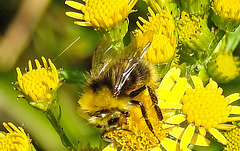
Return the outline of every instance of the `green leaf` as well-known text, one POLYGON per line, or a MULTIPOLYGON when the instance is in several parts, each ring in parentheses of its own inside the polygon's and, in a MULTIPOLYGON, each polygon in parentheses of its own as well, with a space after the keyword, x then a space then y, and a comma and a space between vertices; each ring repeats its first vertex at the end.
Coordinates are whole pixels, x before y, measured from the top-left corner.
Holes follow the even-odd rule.
POLYGON ((240 33, 240 26, 233 32, 231 32, 227 33, 226 42, 226 51, 230 51, 230 52, 235 50, 235 49, 239 43, 240 41, 240 35, 239 37, 240 33))

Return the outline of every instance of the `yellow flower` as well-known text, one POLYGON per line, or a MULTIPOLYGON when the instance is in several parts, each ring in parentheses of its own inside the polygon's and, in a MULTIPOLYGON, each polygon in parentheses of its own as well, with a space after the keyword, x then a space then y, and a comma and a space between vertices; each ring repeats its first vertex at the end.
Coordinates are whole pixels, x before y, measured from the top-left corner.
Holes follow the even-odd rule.
POLYGON ((226 83, 234 79, 238 76, 239 76, 240 72, 240 62, 239 57, 231 55, 233 54, 225 51, 222 51, 218 56, 217 58, 213 60, 209 63, 208 64, 208 72, 214 80, 215 80, 220 83, 226 83))
POLYGON ((235 151, 239 150, 240 146, 240 130, 239 126, 231 130, 224 133, 224 137, 225 136, 227 140, 227 144, 224 150, 227 151, 235 151))
POLYGON ((213 3, 215 11, 220 15, 226 18, 230 18, 239 20, 240 18, 240 13, 239 15, 240 7, 240 6, 235 4, 239 4, 240 2, 239 0, 230 0, 232 1, 224 0, 215 0, 213 3))
POLYGON ((224 0, 214 0, 213 4, 212 2, 213 7, 214 8, 212 8, 215 13, 213 13, 212 18, 211 18, 214 22, 220 29, 229 31, 233 31, 239 26, 240 22, 240 6, 238 5, 240 2, 240 0, 230 0, 232 1, 224 0))
POLYGON ((143 32, 149 31, 153 31, 154 33, 154 37, 151 45, 148 51, 144 57, 145 57, 145 59, 154 64, 165 63, 166 63, 172 59, 175 53, 176 42, 176 38, 174 34, 175 26, 174 21, 169 11, 166 6, 166 10, 163 10, 155 3, 156 8, 158 9, 158 13, 156 15, 150 7, 148 9, 150 16, 148 17, 149 21, 147 21, 141 17, 139 17, 139 20, 144 24, 142 25, 138 22, 137 21, 137 25, 140 29, 137 35, 137 36, 143 32))
POLYGON ((80 11, 81 11, 81 13, 71 12, 66 12, 66 16, 67 15, 73 18, 81 20, 82 21, 75 21, 74 23, 81 26, 91 26, 98 29, 99 28, 109 29, 110 28, 125 20, 127 18, 128 14, 132 12, 131 10, 134 6, 136 4, 137 0, 114 0, 116 1, 108 0, 84 0, 85 4, 84 4, 77 2, 68 0, 64 2, 66 4, 80 11))
POLYGON ((206 52, 208 49, 209 44, 211 43, 213 38, 213 34, 210 31, 205 21, 200 18, 195 17, 194 15, 192 16, 183 11, 181 15, 181 19, 178 21, 177 26, 178 29, 179 39, 180 42, 183 46, 181 53, 184 53, 191 56, 196 55, 197 57, 201 57, 202 53, 206 52), (198 55, 194 54, 197 53, 198 53, 198 55))
POLYGON ((7 129, 9 133, 6 133, 0 132, 0 150, 5 151, 31 151, 31 148, 34 148, 31 143, 31 141, 28 134, 27 136, 26 134, 23 129, 24 128, 18 127, 18 128, 14 125, 11 123, 5 124, 7 123, 3 123, 4 127, 7 129))
MULTIPOLYGON (((133 100, 141 100, 141 102, 145 108, 147 112, 148 118, 153 127, 154 134, 151 132, 144 119, 140 108, 137 106, 133 107, 130 112, 130 116, 126 118, 126 123, 122 125, 122 128, 109 131, 103 134, 105 135, 103 136, 115 142, 110 145, 106 147, 103 151, 109 151, 119 148, 117 147, 122 147, 122 150, 126 151, 135 150, 150 150, 161 151, 160 146, 170 151, 175 150, 177 146, 177 142, 167 137, 169 133, 176 126, 174 125, 165 124, 157 118, 156 110, 152 106, 152 102, 150 98, 147 90, 145 90, 140 94, 133 100)), ((167 120, 171 114, 171 110, 162 110, 164 120, 167 120)))
POLYGON ((37 59, 35 61, 37 69, 33 69, 30 59, 28 63, 29 67, 29 71, 27 73, 23 74, 21 73, 20 68, 16 68, 18 84, 24 96, 28 99, 30 98, 29 103, 34 106, 43 110, 47 110, 54 101, 57 101, 56 94, 57 89, 62 85, 62 81, 60 80, 58 76, 58 72, 56 68, 49 58, 48 60, 49 64, 49 67, 45 57, 42 57, 42 59, 44 67, 42 67, 37 59))
POLYGON ((237 121, 240 120, 240 117, 228 116, 231 114, 240 114, 240 107, 228 105, 231 103, 239 99, 240 98, 240 94, 236 93, 224 98, 222 94, 222 89, 218 87, 217 83, 212 80, 211 79, 208 85, 204 87, 201 79, 195 76, 192 76, 193 84, 194 82, 195 87, 191 87, 187 82, 186 78, 179 78, 180 73, 180 69, 172 68, 169 72, 165 77, 156 91, 157 95, 159 98, 159 104, 160 108, 167 109, 174 109, 179 110, 180 114, 171 117, 164 122, 171 124, 180 124, 186 129, 181 129, 181 130, 176 137, 181 140, 180 145, 180 150, 185 150, 190 143, 196 145, 204 146, 208 146, 209 142, 205 137, 206 133, 210 133, 214 137, 223 144, 227 143, 226 138, 217 130, 222 129, 226 130, 234 128, 236 126, 229 124, 224 124, 227 122, 237 121))

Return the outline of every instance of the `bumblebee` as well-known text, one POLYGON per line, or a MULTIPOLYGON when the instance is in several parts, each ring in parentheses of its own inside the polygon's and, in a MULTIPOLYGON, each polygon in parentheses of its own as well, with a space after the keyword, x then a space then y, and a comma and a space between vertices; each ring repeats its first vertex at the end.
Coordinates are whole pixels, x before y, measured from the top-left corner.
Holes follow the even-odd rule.
POLYGON ((133 98, 142 92, 143 90, 148 89, 152 102, 159 120, 163 119, 161 111, 157 103, 157 98, 152 89, 156 84, 157 74, 153 65, 142 59, 146 53, 150 46, 153 38, 153 32, 146 32, 140 36, 136 37, 127 47, 120 52, 116 51, 107 39, 104 38, 100 40, 94 54, 92 62, 92 68, 90 72, 90 75, 84 88, 85 91, 79 101, 80 106, 78 109, 78 113, 84 118, 88 119, 89 123, 94 125, 104 131, 108 131, 114 128, 121 129, 121 125, 127 120, 124 120, 128 117, 132 107, 136 105, 140 107, 142 114, 150 131, 154 134, 153 127, 147 116, 147 112, 140 100, 134 100, 133 98))

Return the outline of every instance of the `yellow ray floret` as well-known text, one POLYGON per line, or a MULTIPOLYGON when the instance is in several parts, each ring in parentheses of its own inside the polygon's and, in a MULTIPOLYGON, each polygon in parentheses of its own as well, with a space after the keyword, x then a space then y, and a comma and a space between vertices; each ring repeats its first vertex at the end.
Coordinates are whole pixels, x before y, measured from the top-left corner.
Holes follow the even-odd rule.
POLYGON ((24 132, 23 128, 19 127, 18 128, 14 125, 11 123, 3 123, 4 127, 8 130, 8 133, 4 133, 0 132, 0 150, 5 151, 11 150, 12 151, 30 151, 32 146, 31 145, 31 141, 28 135, 24 132))
POLYGON ((38 107, 43 108, 41 107, 45 108, 48 103, 52 101, 54 94, 62 83, 58 76, 58 72, 55 66, 51 61, 49 58, 48 63, 44 57, 42 57, 43 64, 43 68, 40 64, 38 60, 35 60, 36 68, 37 69, 33 69, 30 59, 28 63, 29 67, 29 71, 27 73, 23 74, 21 73, 20 68, 16 68, 17 72, 17 77, 19 86, 22 92, 25 96, 26 97, 31 99, 30 103, 33 105, 36 104, 41 105, 38 107))
POLYGON ((117 0, 114 1, 110 0, 85 0, 84 3, 86 4, 84 4, 77 2, 68 0, 64 2, 71 7, 81 11, 81 13, 71 12, 66 12, 66 15, 76 19, 81 20, 82 21, 75 21, 74 23, 81 26, 91 26, 95 28, 103 28, 105 29, 110 28, 116 25, 120 22, 121 22, 127 18, 128 14, 132 12, 131 10, 135 4, 136 4, 137 0, 121 0, 123 1, 117 0))

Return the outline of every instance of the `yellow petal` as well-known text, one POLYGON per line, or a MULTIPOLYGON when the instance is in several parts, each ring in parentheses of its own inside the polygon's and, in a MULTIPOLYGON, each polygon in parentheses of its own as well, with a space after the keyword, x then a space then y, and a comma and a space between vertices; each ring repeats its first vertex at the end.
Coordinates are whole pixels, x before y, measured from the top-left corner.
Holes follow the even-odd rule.
POLYGON ((169 124, 164 124, 163 123, 162 128, 165 129, 171 128, 176 126, 177 125, 169 124))
POLYGON ((180 150, 184 150, 188 148, 187 147, 192 139, 195 129, 195 126, 193 124, 189 124, 185 131, 184 131, 183 135, 181 139, 180 146, 180 150))
POLYGON ((41 66, 38 60, 36 59, 34 60, 37 68, 38 69, 42 68, 41 67, 41 66))
POLYGON ((151 150, 152 151, 163 151, 159 148, 161 147, 157 147, 151 150))
POLYGON ((77 19, 84 20, 84 15, 80 13, 72 12, 66 12, 65 14, 70 17, 77 19))
POLYGON ((202 127, 199 127, 199 132, 201 136, 205 137, 206 133, 206 129, 202 127))
POLYGON ((32 65, 31 60, 28 61, 29 71, 33 70, 32 69, 32 65))
POLYGON ((84 26, 91 26, 93 25, 89 22, 77 21, 73 22, 77 25, 84 26))
POLYGON ((162 89, 159 89, 155 90, 155 91, 158 98, 158 100, 164 100, 165 101, 168 97, 169 95, 170 97, 171 93, 169 90, 162 89))
POLYGON ((139 21, 136 22, 137 26, 141 29, 139 30, 145 31, 145 30, 141 24, 140 25, 139 21))
POLYGON ((228 122, 240 121, 240 117, 228 117, 228 122))
POLYGON ((176 151, 177 143, 177 141, 172 140, 168 138, 164 138, 161 142, 162 146, 168 151, 176 151))
POLYGON ((217 129, 228 130, 230 130, 236 127, 235 125, 227 124, 219 124, 217 127, 217 129))
POLYGON ((147 21, 143 18, 142 17, 138 17, 138 18, 142 23, 147 24, 149 22, 147 21))
POLYGON ((181 71, 179 70, 181 69, 173 68, 171 69, 170 69, 166 75, 164 77, 159 86, 159 89, 165 89, 170 91, 172 87, 175 83, 171 77, 172 75, 179 76, 181 71))
POLYGON ((201 88, 203 88, 203 84, 201 79, 199 77, 195 76, 191 76, 192 79, 195 86, 198 85, 200 85, 201 88))
POLYGON ((169 134, 179 139, 180 139, 185 129, 181 127, 177 127, 173 128, 171 132, 169 134))
POLYGON ((78 10, 81 10, 84 5, 80 3, 73 1, 68 0, 64 2, 66 3, 65 4, 69 6, 78 10))
POLYGON ((22 76, 22 75, 21 71, 19 67, 16 68, 17 74, 17 75, 20 79, 22 76))
POLYGON ((226 139, 222 134, 223 133, 220 133, 217 129, 213 128, 210 128, 208 131, 220 142, 225 145, 227 144, 227 140, 226 139))
POLYGON ((212 86, 212 89, 217 89, 218 88, 218 84, 214 81, 211 79, 210 80, 209 84, 213 85, 212 86))
POLYGON ((167 109, 181 109, 183 105, 179 103, 170 103, 161 101, 160 100, 158 104, 160 108, 167 109))
POLYGON ((199 146, 209 146, 210 142, 209 140, 202 136, 198 134, 194 134, 192 139, 191 144, 193 144, 199 146))
POLYGON ((109 145, 105 147, 102 151, 117 151, 117 149, 113 147, 113 143, 110 143, 109 145))
POLYGON ((171 95, 170 95, 168 100, 166 101, 177 103, 179 103, 187 88, 187 79, 185 78, 180 78, 177 82, 173 88, 171 92, 171 95))
POLYGON ((232 106, 232 110, 231 110, 230 114, 240 114, 240 107, 238 106, 232 106))
POLYGON ((226 98, 230 98, 230 103, 234 102, 235 101, 240 99, 240 94, 239 93, 235 93, 230 95, 226 98))
POLYGON ((48 69, 48 65, 46 59, 43 57, 41 57, 41 58, 43 62, 45 70, 46 69, 48 69))
POLYGON ((173 116, 169 118, 164 122, 174 124, 179 124, 186 120, 186 119, 184 114, 180 114, 173 116))

